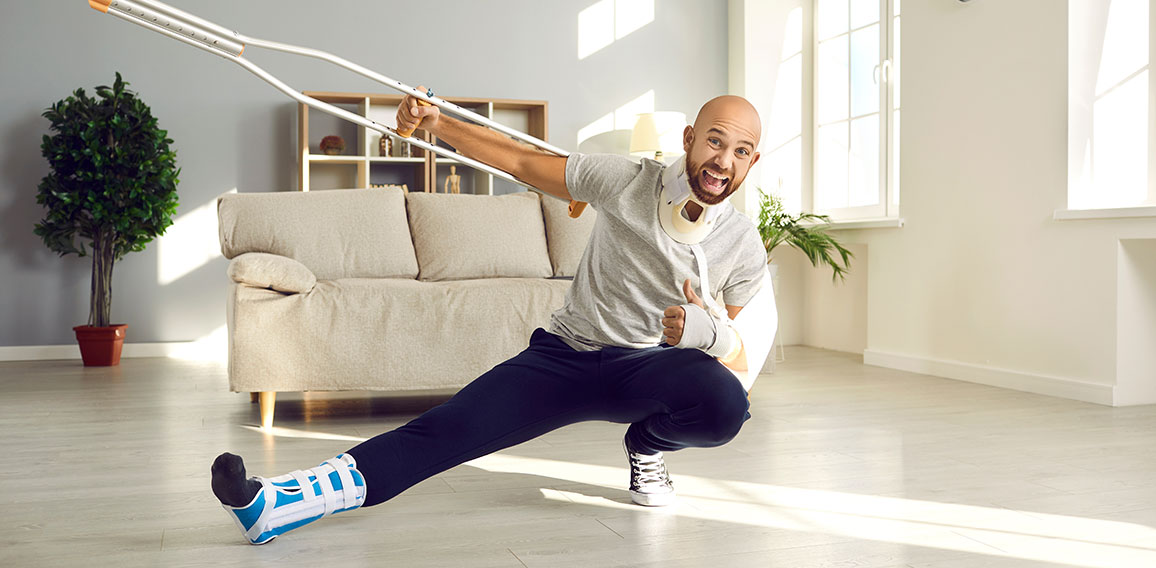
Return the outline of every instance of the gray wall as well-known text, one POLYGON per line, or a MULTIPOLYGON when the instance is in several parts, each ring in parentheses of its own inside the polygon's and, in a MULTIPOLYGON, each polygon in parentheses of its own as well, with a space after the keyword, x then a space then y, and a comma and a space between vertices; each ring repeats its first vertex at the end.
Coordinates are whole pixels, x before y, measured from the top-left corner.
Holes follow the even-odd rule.
MULTIPOLYGON (((295 189, 295 103, 233 63, 93 10, 80 0, 38 2, 6 2, 0 25, 0 229, 0 346, 73 344, 71 327, 87 320, 90 266, 88 258, 55 257, 31 231, 44 212, 35 202, 36 185, 49 170, 39 151, 40 137, 48 131, 42 110, 78 88, 111 83, 118 70, 151 108, 175 143, 181 172, 179 217, 211 203, 218 194, 234 189, 246 193, 295 189)), ((727 89, 727 3, 720 0, 655 0, 655 21, 581 61, 577 57, 578 14, 596 0, 446 0, 436 10, 421 2, 369 1, 308 2, 303 0, 171 0, 172 5, 248 35, 326 50, 410 84, 426 83, 443 95, 537 99, 550 101, 550 142, 571 150, 625 152, 628 132, 614 132, 576 148, 577 130, 653 88, 659 110, 680 110, 692 116, 703 101, 727 89)), ((226 260, 217 257, 166 285, 158 277, 158 242, 115 265, 112 319, 130 324, 130 343, 196 340, 223 326, 226 260)), ((319 61, 251 48, 245 55, 295 88, 302 90, 393 92, 379 85, 319 61)), ((201 231, 215 244, 214 231, 201 231)))

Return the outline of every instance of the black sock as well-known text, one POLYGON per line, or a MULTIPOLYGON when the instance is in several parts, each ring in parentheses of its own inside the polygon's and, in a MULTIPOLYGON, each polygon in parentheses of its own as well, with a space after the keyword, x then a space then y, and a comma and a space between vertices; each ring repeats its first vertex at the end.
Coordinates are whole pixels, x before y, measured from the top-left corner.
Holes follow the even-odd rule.
POLYGON ((261 488, 260 482, 254 479, 247 479, 242 457, 226 452, 218 456, 211 467, 212 477, 212 490, 221 503, 234 507, 242 507, 250 503, 261 488))

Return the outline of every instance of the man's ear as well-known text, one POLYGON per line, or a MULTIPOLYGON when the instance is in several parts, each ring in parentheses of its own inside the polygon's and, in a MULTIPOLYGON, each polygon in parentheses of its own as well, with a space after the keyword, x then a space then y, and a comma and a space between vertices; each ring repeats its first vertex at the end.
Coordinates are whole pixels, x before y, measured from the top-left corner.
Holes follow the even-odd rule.
POLYGON ((758 161, 760 159, 761 155, 759 152, 755 152, 749 165, 749 167, 753 167, 758 161))
POLYGON ((685 126, 683 139, 684 145, 684 152, 689 153, 691 147, 694 139, 694 133, 692 125, 685 126))

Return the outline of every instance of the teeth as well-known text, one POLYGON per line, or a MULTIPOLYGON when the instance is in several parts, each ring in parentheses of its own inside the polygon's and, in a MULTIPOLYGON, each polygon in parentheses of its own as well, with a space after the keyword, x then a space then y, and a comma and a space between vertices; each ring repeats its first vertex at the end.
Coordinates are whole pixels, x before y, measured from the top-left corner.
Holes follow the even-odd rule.
POLYGON ((728 178, 716 175, 709 171, 705 170, 704 171, 705 173, 710 176, 718 180, 722 181, 726 181, 728 178))

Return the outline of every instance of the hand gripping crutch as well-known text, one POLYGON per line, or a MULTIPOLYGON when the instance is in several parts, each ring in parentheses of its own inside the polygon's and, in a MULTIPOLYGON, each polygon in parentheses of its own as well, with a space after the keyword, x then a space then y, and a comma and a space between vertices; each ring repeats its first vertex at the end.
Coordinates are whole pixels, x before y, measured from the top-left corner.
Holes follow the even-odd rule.
MULTIPOLYGON (((409 86, 344 59, 322 51, 248 37, 215 24, 155 0, 89 0, 90 6, 99 11, 108 13, 235 62, 299 102, 367 128, 395 138, 406 139, 410 144, 463 163, 541 193, 549 195, 506 172, 444 148, 410 137, 413 131, 403 132, 300 93, 241 56, 248 45, 321 59, 338 65, 404 93, 415 96, 424 104, 434 105, 561 157, 567 157, 569 153, 537 138, 502 125, 459 106, 409 86)), ((587 204, 572 200, 569 207, 570 217, 578 217, 587 204)))

